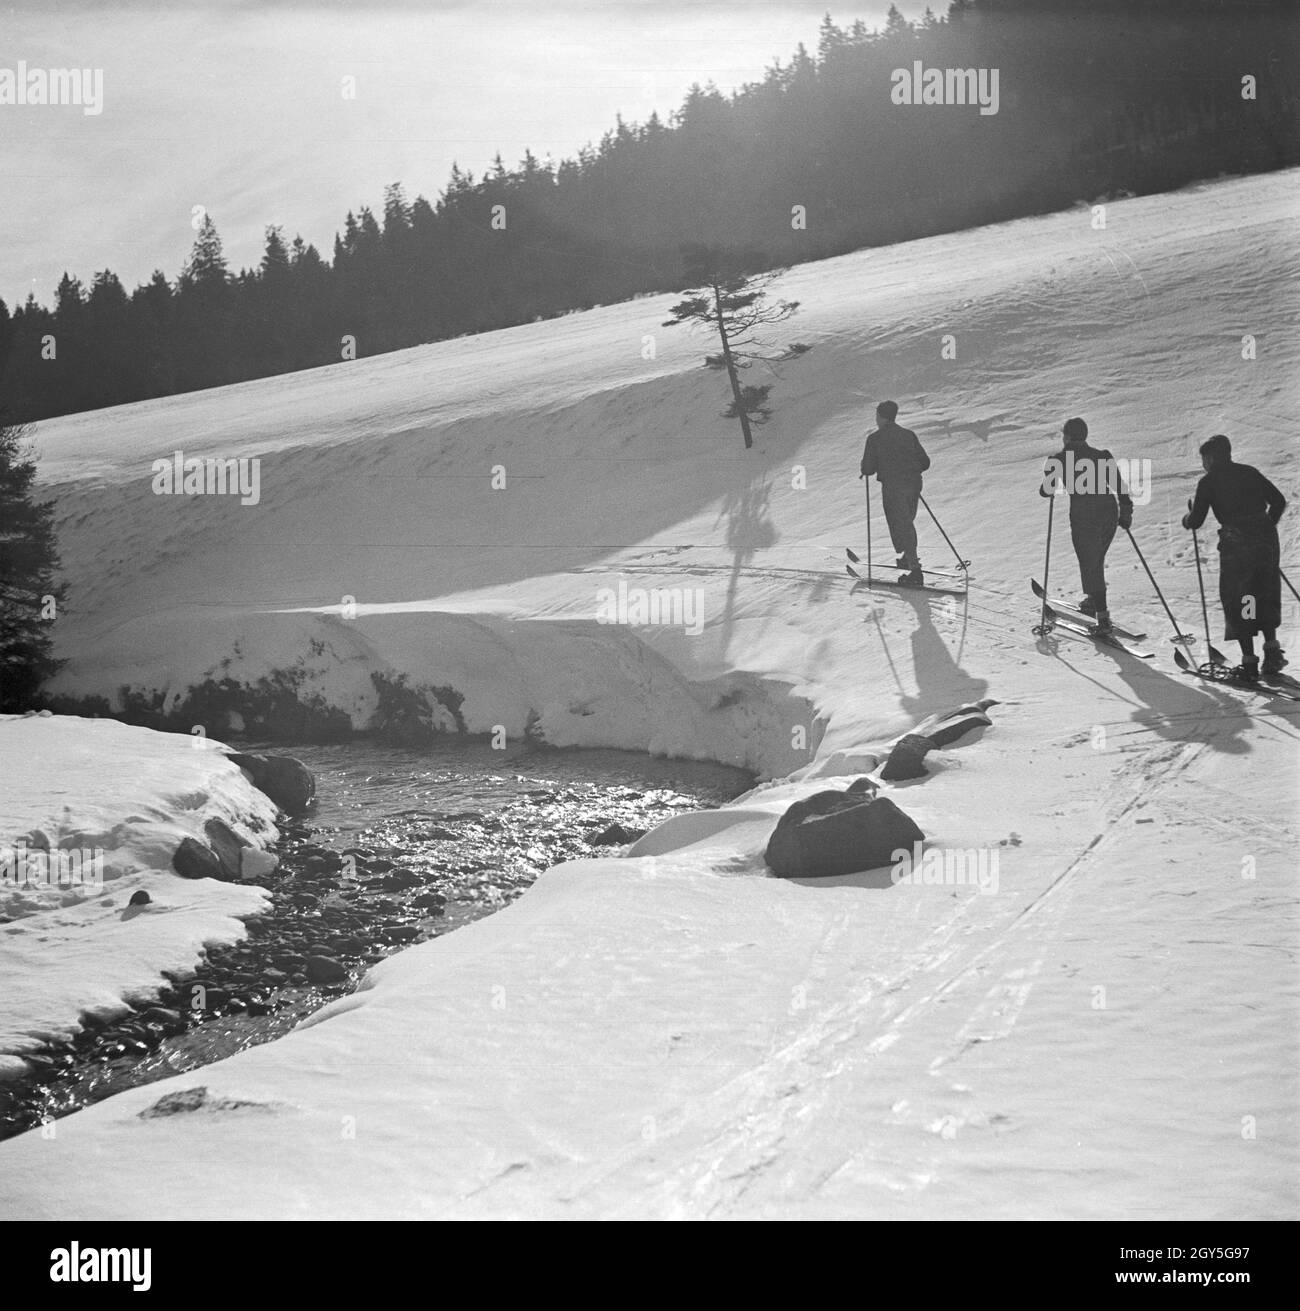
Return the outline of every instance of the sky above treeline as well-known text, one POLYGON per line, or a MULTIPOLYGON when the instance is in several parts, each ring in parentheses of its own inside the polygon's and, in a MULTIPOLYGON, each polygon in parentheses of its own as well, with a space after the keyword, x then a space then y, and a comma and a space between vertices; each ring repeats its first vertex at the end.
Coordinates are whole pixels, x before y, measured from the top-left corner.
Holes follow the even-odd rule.
MULTIPOLYGON (((815 53, 819 22, 827 10, 842 28, 858 19, 883 28, 888 0, 839 9, 826 0, 675 0, 274 0, 119 3, 114 0, 26 0, 0 6, 0 67, 103 69, 103 112, 88 115, 78 106, 0 104, 0 173, 6 200, 0 226, 0 297, 14 307, 31 291, 47 305, 64 269, 88 283, 95 271, 110 267, 130 289, 158 268, 174 279, 191 247, 195 205, 213 214, 232 268, 257 265, 269 222, 316 244, 327 259, 346 212, 367 204, 379 212, 384 185, 396 181, 432 200, 443 189, 453 160, 479 177, 499 150, 508 168, 528 149, 557 162, 612 127, 618 112, 630 123, 673 112, 692 83, 714 81, 724 92, 759 78, 776 57, 786 62, 801 40, 815 53), (355 99, 343 96, 344 78, 355 78, 355 99)), ((906 17, 920 17, 926 0, 897 0, 906 17)))

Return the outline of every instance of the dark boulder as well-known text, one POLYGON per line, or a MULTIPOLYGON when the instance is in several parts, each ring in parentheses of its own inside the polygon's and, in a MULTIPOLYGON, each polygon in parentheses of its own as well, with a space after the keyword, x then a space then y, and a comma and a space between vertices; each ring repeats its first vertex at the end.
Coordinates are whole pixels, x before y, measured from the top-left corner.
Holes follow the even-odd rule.
POLYGON ((222 879, 223 872, 220 860, 211 850, 192 837, 184 837, 173 856, 172 863, 175 872, 182 877, 190 879, 207 878, 222 879))
POLYGON ((893 864, 895 850, 911 851, 915 842, 923 841, 925 835, 914 822, 887 797, 864 798, 861 793, 830 791, 819 793, 791 805, 778 822, 765 851, 766 862, 778 876, 802 878, 834 876, 873 869, 893 864))
POLYGON ((175 1009, 158 1006, 152 1006, 142 1012, 141 1019, 148 1024, 159 1025, 170 1031, 178 1030, 185 1027, 185 1021, 179 1012, 175 1009))
POLYGON ((306 961, 305 971, 308 979, 315 984, 324 984, 344 981, 347 977, 346 968, 334 958, 323 956, 309 956, 306 961))
POLYGON ((925 776, 927 772, 923 763, 925 756, 937 745, 932 738, 924 734, 910 733, 905 735, 895 743, 885 764, 879 774, 884 781, 900 781, 925 776))
POLYGON ((217 857, 224 877, 228 880, 235 880, 241 877, 242 850, 250 844, 236 833, 222 819, 214 817, 205 822, 204 829, 210 847, 217 857))
POLYGON ((888 759, 879 774, 884 781, 901 781, 925 776, 924 758, 931 750, 952 744, 978 728, 990 726, 992 721, 985 712, 998 702, 987 699, 928 717, 895 743, 888 759))
POLYGON ((372 880, 367 886, 384 891, 402 891, 418 886, 421 882, 420 877, 408 869, 394 868, 393 870, 372 880))
POLYGON ((947 713, 934 716, 917 726, 916 731, 928 737, 936 747, 946 746, 978 728, 991 726, 992 721, 985 712, 990 707, 999 703, 992 700, 983 700, 976 703, 965 705, 947 713))
POLYGON ((645 835, 646 830, 626 827, 620 823, 614 822, 596 834, 586 837, 585 842, 590 846, 613 845, 625 845, 636 841, 645 835))
POLYGON ((298 849, 298 856, 304 859, 304 868, 311 870, 319 870, 328 871, 341 869, 344 863, 344 856, 330 849, 314 845, 304 845, 298 849))
POLYGON ((254 785, 266 794, 280 809, 288 814, 302 813, 315 797, 315 778, 300 761, 292 757, 242 753, 231 753, 227 757, 248 773, 254 785))

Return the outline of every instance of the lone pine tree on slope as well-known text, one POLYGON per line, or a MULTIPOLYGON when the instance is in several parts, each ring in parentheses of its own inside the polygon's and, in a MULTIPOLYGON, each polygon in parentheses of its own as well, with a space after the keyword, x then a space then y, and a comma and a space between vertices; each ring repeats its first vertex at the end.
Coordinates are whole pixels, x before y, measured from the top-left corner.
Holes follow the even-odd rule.
POLYGON ((682 248, 686 298, 673 307, 665 327, 687 322, 706 324, 718 329, 722 353, 705 357, 706 367, 726 370, 733 398, 723 417, 739 419, 746 449, 753 446, 751 424, 763 423, 771 415, 766 403, 772 385, 742 385, 738 374, 758 360, 769 365, 801 356, 811 347, 797 342, 774 354, 769 352, 754 330, 782 322, 797 311, 799 302, 766 303, 767 288, 782 270, 746 275, 743 268, 761 266, 761 256, 692 244, 682 248))
POLYGON ((52 656, 52 620, 64 594, 63 584, 56 581, 57 557, 52 505, 35 501, 31 495, 36 466, 23 445, 24 429, 0 423, 0 712, 10 713, 29 708, 43 681, 62 665, 52 656))

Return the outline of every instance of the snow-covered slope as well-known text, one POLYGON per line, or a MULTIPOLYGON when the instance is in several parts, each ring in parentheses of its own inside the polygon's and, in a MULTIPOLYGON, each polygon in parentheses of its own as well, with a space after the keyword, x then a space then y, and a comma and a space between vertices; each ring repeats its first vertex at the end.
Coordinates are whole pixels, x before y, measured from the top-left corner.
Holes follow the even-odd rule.
MULTIPOLYGON (((718 377, 698 366, 708 343, 662 327, 667 297, 343 366, 43 425, 38 440, 61 502, 61 542, 74 590, 63 690, 113 695, 122 684, 178 695, 205 676, 253 680, 297 666, 304 688, 366 723, 377 701, 372 672, 446 691, 467 727, 712 756, 797 780, 761 787, 724 818, 657 838, 651 855, 561 866, 501 914, 384 963, 361 990, 289 1037, 178 1080, 130 1092, 61 1122, 54 1143, 33 1134, 0 1147, 0 1200, 27 1215, 455 1215, 1256 1216, 1294 1214, 1296 1198, 1295 721, 1263 699, 1194 682, 1173 669, 1165 619, 1126 540, 1111 552, 1112 607, 1159 648, 1154 666, 1069 638, 1036 650, 1028 576, 1040 572, 1045 511, 1036 474, 1064 419, 1078 413, 1118 456, 1151 459, 1152 499, 1138 508, 1135 534, 1188 628, 1198 613, 1190 543, 1175 521, 1194 482, 1198 441, 1223 430, 1291 496, 1296 492, 1295 176, 1287 173, 1109 204, 1101 231, 1085 209, 797 267, 779 289, 804 305, 791 334, 816 346, 775 384, 776 414, 750 453, 722 418, 718 377), (787 801, 870 764, 866 754, 930 713, 986 695, 999 701, 991 730, 930 756, 931 776, 891 790, 937 845, 997 856, 997 887, 894 885, 881 873, 799 885, 762 877, 761 847, 787 801), (841 548, 866 545, 858 458, 874 399, 892 395, 934 458, 925 495, 977 572, 968 602, 848 591, 841 548), (260 504, 152 495, 148 462, 173 452, 262 458, 260 504), (699 588, 703 629, 598 624, 599 589, 699 588), (141 1116, 175 1089, 202 1087, 196 1110, 141 1116)), ((1052 576, 1077 584, 1061 531, 1052 576)), ((923 524, 922 558, 942 565, 943 541, 923 524)))
MULTIPOLYGON (((619 743, 726 756, 778 775, 787 771, 790 720, 826 710, 834 745, 903 728, 916 716, 981 691, 991 670, 974 654, 1009 637, 1021 659, 1025 576, 1041 566, 1044 503, 1033 494, 1034 473, 1066 417, 1080 412, 1115 453, 1153 460, 1154 503, 1138 510, 1137 531, 1191 620, 1194 582, 1184 533, 1169 527, 1191 486, 1197 441, 1225 429, 1286 483, 1295 466, 1289 435, 1296 299, 1285 294, 1294 179, 1279 175, 1109 205, 1102 232, 1086 209, 796 267, 780 289, 805 307, 789 329, 816 347, 775 385, 776 414, 753 453, 743 451, 716 374, 699 367, 708 340, 661 326, 670 297, 648 298, 582 315, 290 376, 60 420, 38 429, 46 478, 62 481, 60 538, 73 588, 62 648, 73 657, 61 687, 115 696, 122 684, 179 691, 233 656, 230 676, 249 680, 304 661, 306 685, 365 721, 375 706, 374 667, 462 693, 468 726, 521 732, 532 709, 554 742, 619 743), (857 463, 876 397, 894 396, 934 457, 926 497, 978 572, 969 611, 926 623, 911 604, 883 606, 879 629, 842 596, 842 545, 866 538, 857 463), (598 592, 624 578, 630 586, 699 588, 708 622, 703 633, 596 628, 598 592), (155 496, 149 463, 179 449, 187 456, 260 457, 260 499, 155 496), (783 731, 771 742, 748 679, 733 687, 735 671, 791 685, 800 700, 773 699, 783 731), (1241 360, 1242 333, 1258 338, 1258 359, 1241 360), (356 598, 355 621, 336 613, 346 597, 356 598)), ((1127 619, 1161 614, 1126 542, 1118 543, 1112 567, 1115 610, 1127 619)), ((923 558, 938 567, 948 552, 926 523, 923 558)))

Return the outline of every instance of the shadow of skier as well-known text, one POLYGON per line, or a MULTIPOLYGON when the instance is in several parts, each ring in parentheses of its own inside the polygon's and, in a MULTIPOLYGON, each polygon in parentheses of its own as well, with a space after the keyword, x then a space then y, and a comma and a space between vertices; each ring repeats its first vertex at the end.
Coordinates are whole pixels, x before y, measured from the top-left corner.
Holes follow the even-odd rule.
POLYGON ((1076 675, 1132 707, 1130 718, 1137 727, 1172 742, 1202 741, 1227 754, 1248 754, 1252 748, 1244 733, 1254 720, 1249 708, 1236 696, 1207 682, 1194 681, 1185 675, 1168 673, 1120 650, 1080 639, 1080 655, 1086 653, 1086 644, 1115 663, 1115 672, 1133 695, 1129 698, 1075 666, 1064 654, 1067 640, 1054 637, 1040 640, 1040 647, 1076 675))
POLYGON ((934 606, 955 602, 959 605, 961 629, 958 644, 963 645, 967 618, 967 603, 964 599, 901 589, 895 594, 906 600, 916 613, 916 623, 910 638, 912 667, 917 686, 916 694, 909 694, 905 689, 890 650, 887 637, 874 605, 871 613, 886 657, 898 687, 900 707, 916 720, 984 697, 989 685, 987 681, 968 674, 953 656, 934 622, 934 606))
POLYGON ((1171 741, 1202 741, 1227 754, 1248 754, 1253 748, 1246 734, 1262 710, 1275 722, 1279 711, 1293 723, 1288 735, 1300 737, 1295 716, 1284 713, 1292 707, 1279 700, 1271 706, 1261 698, 1256 706, 1244 698, 1250 694, 1236 693, 1207 681, 1149 668, 1136 670, 1121 665, 1120 676, 1144 704, 1133 712, 1132 719, 1136 724, 1171 741))

